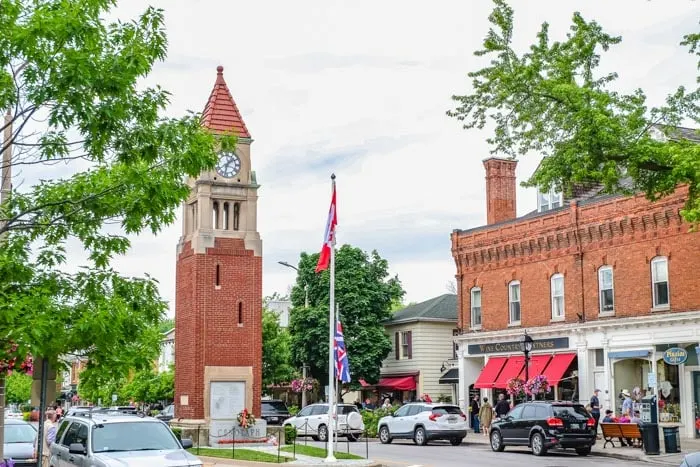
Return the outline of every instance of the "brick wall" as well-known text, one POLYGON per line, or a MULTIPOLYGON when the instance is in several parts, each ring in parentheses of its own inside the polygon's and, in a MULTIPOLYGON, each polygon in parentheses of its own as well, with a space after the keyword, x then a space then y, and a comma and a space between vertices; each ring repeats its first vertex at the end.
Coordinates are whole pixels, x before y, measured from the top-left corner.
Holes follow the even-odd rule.
POLYGON ((642 196, 605 198, 579 205, 575 202, 563 209, 494 226, 487 226, 469 231, 455 231, 452 235, 452 251, 457 267, 457 281, 459 288, 459 326, 467 332, 470 327, 472 286, 481 287, 482 331, 508 328, 508 283, 513 280, 521 281, 521 327, 545 326, 552 321, 550 279, 554 273, 564 274, 565 322, 617 318, 663 312, 680 312, 700 309, 700 291, 697 287, 696 271, 700 270, 700 233, 691 233, 679 214, 686 197, 686 190, 681 188, 674 194, 654 203, 648 201, 642 196), (670 310, 652 312, 651 260, 657 256, 668 256, 670 300, 670 310), (598 269, 604 265, 612 265, 614 277, 614 317, 599 316, 599 298, 598 269))
POLYGON ((487 213, 487 224, 492 224, 513 219, 516 217, 516 184, 515 171, 517 164, 516 160, 494 158, 490 158, 483 161, 486 172, 486 191, 487 213))
POLYGON ((252 412, 259 416, 262 378, 262 258, 254 256, 252 250, 246 250, 243 240, 217 238, 214 248, 209 248, 206 254, 194 254, 187 243, 177 261, 176 286, 175 394, 176 414, 177 418, 196 419, 205 418, 204 409, 204 366, 252 366, 254 375, 252 412), (188 406, 180 406, 180 397, 183 393, 189 397, 188 406), (216 286, 216 270, 219 265, 219 287, 216 286))

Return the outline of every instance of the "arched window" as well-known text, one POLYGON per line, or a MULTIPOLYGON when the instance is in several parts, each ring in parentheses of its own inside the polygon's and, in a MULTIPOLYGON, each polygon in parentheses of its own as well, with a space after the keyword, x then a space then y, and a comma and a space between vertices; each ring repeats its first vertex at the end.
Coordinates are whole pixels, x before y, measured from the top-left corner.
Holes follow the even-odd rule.
POLYGON ((669 283, 668 264, 668 259, 665 257, 656 257, 651 262, 652 293, 653 297, 653 308, 664 307, 668 307, 670 303, 669 283))
POLYGON ((215 230, 219 228, 219 205, 218 201, 214 201, 212 205, 212 226, 215 230))
POLYGON ((481 301, 482 297, 481 292, 481 288, 477 287, 473 287, 471 290, 471 327, 477 329, 481 327, 482 321, 482 314, 481 301))
POLYGON ((233 230, 239 230, 240 218, 240 203, 234 203, 233 210, 233 230))
POLYGON ((605 265, 600 267, 598 271, 599 291, 600 313, 603 314, 614 314, 614 283, 613 270, 612 266, 605 265))
POLYGON ((243 311, 242 302, 239 302, 238 305, 238 324, 241 325, 243 324, 243 311))
POLYGON ((510 282, 508 287, 509 299, 509 324, 520 324, 521 318, 521 305, 520 282, 516 280, 510 282))
POLYGON ((564 294, 564 275, 559 273, 551 276, 550 284, 551 286, 551 318, 554 320, 560 320, 564 318, 565 307, 564 294))

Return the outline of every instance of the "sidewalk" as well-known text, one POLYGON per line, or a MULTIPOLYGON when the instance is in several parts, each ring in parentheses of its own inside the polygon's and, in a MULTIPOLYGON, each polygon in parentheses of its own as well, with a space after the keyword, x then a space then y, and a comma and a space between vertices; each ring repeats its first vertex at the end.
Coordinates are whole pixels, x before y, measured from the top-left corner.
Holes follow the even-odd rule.
MULTIPOLYGON (((679 466, 684 456, 690 453, 700 451, 700 439, 690 439, 680 438, 681 449, 681 453, 666 454, 664 450, 664 442, 663 437, 660 437, 660 455, 646 455, 642 449, 629 447, 620 447, 616 439, 614 448, 609 445, 603 449, 604 440, 598 440, 592 449, 591 456, 598 456, 616 458, 624 460, 669 466, 679 466)), ((489 439, 481 434, 476 434, 470 431, 464 441, 467 444, 489 444, 489 439)))

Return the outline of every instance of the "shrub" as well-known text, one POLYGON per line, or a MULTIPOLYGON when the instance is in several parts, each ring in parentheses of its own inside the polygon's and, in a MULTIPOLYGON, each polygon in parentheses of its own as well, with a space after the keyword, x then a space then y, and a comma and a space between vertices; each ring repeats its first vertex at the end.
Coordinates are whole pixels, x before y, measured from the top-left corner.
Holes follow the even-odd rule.
POLYGON ((294 405, 288 407, 288 410, 290 414, 290 416, 295 416, 300 410, 300 408, 298 406, 294 405))
POLYGON ((294 444, 295 441, 297 437, 297 428, 291 425, 287 425, 284 427, 285 435, 285 443, 288 444, 294 444))
POLYGON ((29 422, 31 417, 31 412, 23 412, 23 420, 27 422, 29 422))
POLYGON ((365 409, 361 411, 366 432, 366 436, 370 438, 375 438, 377 434, 378 423, 381 418, 385 416, 392 415, 396 411, 398 407, 392 406, 391 408, 385 409, 381 408, 373 410, 369 410, 365 409))
POLYGON ((182 432, 182 428, 176 427, 174 427, 170 429, 172 430, 172 431, 178 439, 179 440, 181 440, 182 432))

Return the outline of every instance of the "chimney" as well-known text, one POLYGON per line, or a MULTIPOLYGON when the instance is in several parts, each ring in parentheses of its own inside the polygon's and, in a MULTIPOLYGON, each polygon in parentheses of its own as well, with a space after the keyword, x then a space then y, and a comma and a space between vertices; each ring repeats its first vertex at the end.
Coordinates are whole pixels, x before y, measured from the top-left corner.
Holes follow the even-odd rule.
POLYGON ((493 157, 483 161, 486 173, 487 224, 489 225, 514 219, 516 216, 516 182, 515 171, 517 164, 517 160, 511 159, 501 159, 493 157))

